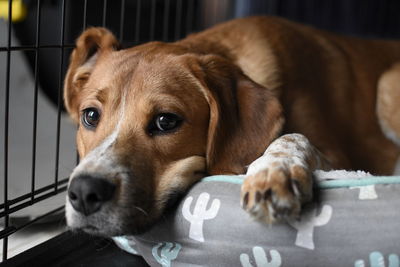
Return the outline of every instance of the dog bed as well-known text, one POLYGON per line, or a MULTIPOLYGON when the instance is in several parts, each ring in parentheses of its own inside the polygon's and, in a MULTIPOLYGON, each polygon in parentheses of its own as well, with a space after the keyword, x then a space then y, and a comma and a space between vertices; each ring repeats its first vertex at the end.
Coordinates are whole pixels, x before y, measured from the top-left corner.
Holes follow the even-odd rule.
POLYGON ((299 221, 268 225, 253 220, 239 205, 240 188, 243 176, 209 176, 193 186, 174 211, 170 213, 149 231, 141 235, 133 236, 114 237, 114 241, 125 251, 143 256, 147 263, 153 266, 241 266, 245 267, 278 266, 344 266, 399 267, 400 243, 400 176, 382 177, 374 177, 362 172, 325 172, 317 171, 317 201, 306 206, 299 221))

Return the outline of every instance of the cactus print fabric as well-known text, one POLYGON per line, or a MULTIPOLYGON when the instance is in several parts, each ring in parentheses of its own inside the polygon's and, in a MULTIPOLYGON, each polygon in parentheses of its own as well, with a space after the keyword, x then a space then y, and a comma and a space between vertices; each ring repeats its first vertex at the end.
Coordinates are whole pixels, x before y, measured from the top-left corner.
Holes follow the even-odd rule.
POLYGON ((120 247, 128 252, 142 255, 150 266, 236 266, 240 267, 283 266, 316 266, 399 267, 400 245, 400 177, 370 177, 361 179, 329 180, 320 181, 315 191, 317 201, 306 206, 300 219, 273 225, 266 225, 253 220, 240 208, 239 201, 242 176, 211 176, 194 185, 174 210, 168 212, 164 218, 150 230, 142 235, 119 237, 113 239, 120 247))

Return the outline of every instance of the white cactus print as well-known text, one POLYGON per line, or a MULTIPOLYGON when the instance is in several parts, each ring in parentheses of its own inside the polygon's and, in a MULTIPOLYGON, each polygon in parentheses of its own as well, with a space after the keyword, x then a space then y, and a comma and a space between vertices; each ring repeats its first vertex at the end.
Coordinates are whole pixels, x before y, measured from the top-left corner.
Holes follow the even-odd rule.
POLYGON ((154 246, 152 250, 152 254, 153 256, 160 265, 164 267, 169 267, 171 266, 171 262, 176 259, 182 247, 179 243, 178 243, 162 242, 164 243, 159 243, 155 246, 154 246))
POLYGON ((350 189, 359 189, 359 199, 362 200, 373 199, 377 199, 378 197, 378 196, 375 189, 375 185, 370 185, 366 186, 362 186, 354 187, 350 187, 350 189))
POLYGON ((254 246, 256 247, 253 247, 253 254, 255 261, 255 266, 251 264, 249 255, 243 252, 240 256, 240 260, 242 267, 278 267, 281 266, 282 262, 280 254, 277 250, 270 250, 270 252, 271 260, 269 261, 265 252, 263 248, 258 246, 254 246))
POLYGON ((298 230, 295 245, 301 247, 309 249, 313 251, 315 247, 313 239, 314 226, 322 226, 328 223, 331 218, 333 208, 329 205, 324 205, 321 212, 317 217, 317 210, 315 206, 304 212, 299 221, 295 220, 289 221, 289 224, 293 227, 298 230))
MULTIPOLYGON (((382 253, 378 252, 379 251, 375 251, 371 253, 370 254, 369 261, 370 259, 369 266, 372 267, 400 267, 399 260, 399 256, 396 254, 390 254, 388 257, 387 266, 385 263, 385 259, 382 253)), ((354 265, 354 267, 365 267, 369 265, 366 265, 364 260, 357 260, 354 265)))
POLYGON ((186 199, 183 205, 182 211, 183 217, 191 223, 189 233, 189 238, 200 242, 204 242, 203 227, 204 220, 209 220, 215 218, 219 210, 221 204, 219 199, 214 199, 211 204, 211 207, 207 210, 206 210, 210 197, 209 193, 204 192, 199 195, 197 200, 192 214, 190 211, 190 207, 194 198, 190 196, 186 199))

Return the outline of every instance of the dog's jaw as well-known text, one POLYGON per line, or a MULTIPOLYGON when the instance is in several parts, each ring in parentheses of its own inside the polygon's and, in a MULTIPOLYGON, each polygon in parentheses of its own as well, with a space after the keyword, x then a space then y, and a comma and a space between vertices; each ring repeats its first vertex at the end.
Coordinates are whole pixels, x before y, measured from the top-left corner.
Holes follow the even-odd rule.
MULTIPOLYGON (((70 201, 68 195, 66 198, 66 218, 68 227, 72 230, 82 230, 90 234, 105 236, 113 236, 131 234, 139 234, 149 229, 158 219, 172 201, 176 201, 177 194, 185 192, 188 187, 200 179, 204 176, 205 162, 205 158, 201 156, 193 156, 180 160, 171 165, 164 173, 162 178, 153 193, 156 197, 152 198, 148 193, 144 191, 134 183, 141 178, 135 176, 130 172, 121 172, 115 179, 115 183, 118 187, 116 196, 113 200, 103 205, 101 209, 94 214, 86 215, 75 210, 70 201)), ((115 168, 115 162, 109 168, 115 168)), ((108 169, 103 164, 103 170, 108 169)), ((103 176, 107 174, 102 173, 103 176)), ((123 167, 118 168, 123 169, 123 167)))

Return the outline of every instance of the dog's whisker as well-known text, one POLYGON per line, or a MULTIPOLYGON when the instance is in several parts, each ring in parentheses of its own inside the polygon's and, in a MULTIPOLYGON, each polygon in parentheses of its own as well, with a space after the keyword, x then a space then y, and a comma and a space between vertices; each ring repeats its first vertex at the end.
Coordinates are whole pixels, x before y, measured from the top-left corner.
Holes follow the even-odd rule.
POLYGON ((149 216, 149 214, 143 209, 137 206, 134 206, 134 208, 138 210, 144 214, 144 215, 149 216))

